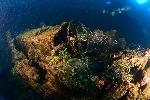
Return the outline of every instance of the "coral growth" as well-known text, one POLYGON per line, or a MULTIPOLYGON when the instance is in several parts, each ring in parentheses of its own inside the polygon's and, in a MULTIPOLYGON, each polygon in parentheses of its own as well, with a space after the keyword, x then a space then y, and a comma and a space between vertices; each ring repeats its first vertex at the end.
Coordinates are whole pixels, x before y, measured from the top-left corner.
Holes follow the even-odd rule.
POLYGON ((43 27, 38 29, 34 29, 30 31, 23 33, 16 37, 14 41, 11 38, 9 34, 8 35, 9 44, 12 51, 12 59, 14 66, 12 70, 13 74, 24 82, 28 86, 38 93, 42 95, 45 99, 51 98, 55 99, 59 98, 72 99, 94 99, 98 98, 105 99, 117 99, 121 98, 132 99, 146 99, 150 97, 149 89, 150 85, 150 75, 149 62, 150 50, 145 50, 145 53, 141 51, 132 49, 127 49, 125 39, 116 37, 116 30, 104 32, 98 29, 91 32, 83 24, 79 30, 73 22, 65 22, 60 25, 43 27))

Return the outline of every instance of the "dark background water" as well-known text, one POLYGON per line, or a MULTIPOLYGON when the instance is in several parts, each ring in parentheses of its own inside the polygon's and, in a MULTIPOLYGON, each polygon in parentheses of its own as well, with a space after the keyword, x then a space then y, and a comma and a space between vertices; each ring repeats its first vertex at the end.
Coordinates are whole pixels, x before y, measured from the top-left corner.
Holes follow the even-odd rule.
MULTIPOLYGON (((22 32, 27 29, 30 29, 39 27, 45 24, 46 25, 52 25, 59 24, 64 21, 68 21, 73 20, 79 21, 85 24, 90 28, 92 29, 97 28, 104 30, 116 29, 118 31, 118 35, 122 37, 125 37, 128 43, 132 43, 141 45, 143 47, 150 47, 150 1, 146 4, 141 5, 136 3, 136 0, 119 0, 122 1, 116 0, 0 0, 0 100, 1 100, 1 96, 3 93, 1 89, 3 89, 3 85, 1 84, 5 84, 5 81, 9 80, 7 76, 8 71, 10 70, 11 66, 9 58, 9 52, 6 39, 6 33, 7 31, 11 31, 14 36, 16 36, 21 32, 22 32), (122 13, 115 16, 111 16, 110 14, 104 14, 101 12, 105 9, 106 10, 118 9, 116 8, 121 7, 127 6, 125 5, 131 6, 131 10, 122 13), (111 1, 111 4, 106 4, 107 1, 111 1)), ((5 95, 10 93, 5 88, 5 95)))

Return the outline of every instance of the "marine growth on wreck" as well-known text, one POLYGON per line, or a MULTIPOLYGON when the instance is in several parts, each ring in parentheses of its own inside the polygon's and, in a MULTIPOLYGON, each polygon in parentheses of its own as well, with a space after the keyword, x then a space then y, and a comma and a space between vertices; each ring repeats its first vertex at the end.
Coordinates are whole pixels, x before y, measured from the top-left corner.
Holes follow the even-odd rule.
POLYGON ((117 30, 111 30, 105 32, 99 29, 89 30, 85 25, 81 24, 76 24, 73 22, 63 22, 62 24, 54 26, 47 26, 25 32, 19 35, 14 39, 12 39, 10 33, 7 34, 8 41, 12 56, 12 61, 13 65, 12 72, 15 78, 20 80, 22 82, 28 87, 39 94, 45 99, 54 99, 63 98, 67 100, 93 100, 120 99, 130 99, 128 100, 142 99, 144 100, 150 98, 150 72, 149 65, 150 49, 146 49, 142 51, 134 49, 131 49, 127 46, 124 38, 120 38, 116 36, 117 30))

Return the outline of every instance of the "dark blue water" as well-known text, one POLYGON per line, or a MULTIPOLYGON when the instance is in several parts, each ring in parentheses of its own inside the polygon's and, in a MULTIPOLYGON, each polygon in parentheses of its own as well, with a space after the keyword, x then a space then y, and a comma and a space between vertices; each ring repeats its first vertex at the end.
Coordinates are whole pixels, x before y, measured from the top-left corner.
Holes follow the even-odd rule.
POLYGON ((125 37, 128 43, 133 43, 141 45, 144 47, 150 47, 150 1, 146 4, 141 5, 136 3, 136 0, 123 0, 119 2, 119 0, 0 0, 0 81, 4 73, 6 72, 7 74, 7 70, 11 68, 10 62, 9 59, 9 51, 7 46, 6 37, 5 33, 10 30, 14 36, 16 36, 21 32, 22 32, 27 29, 30 29, 39 27, 43 25, 52 25, 59 24, 64 21, 69 21, 74 20, 79 21, 85 24, 90 28, 92 29, 97 28, 104 30, 116 29, 118 31, 118 35, 122 37, 125 37), (131 10, 128 11, 120 14, 116 14, 115 16, 111 16, 111 14, 104 14, 101 12, 105 9, 106 10, 118 9, 116 8, 121 7, 127 6, 126 5, 131 7, 131 10), (111 4, 106 4, 107 1, 111 2, 111 4))

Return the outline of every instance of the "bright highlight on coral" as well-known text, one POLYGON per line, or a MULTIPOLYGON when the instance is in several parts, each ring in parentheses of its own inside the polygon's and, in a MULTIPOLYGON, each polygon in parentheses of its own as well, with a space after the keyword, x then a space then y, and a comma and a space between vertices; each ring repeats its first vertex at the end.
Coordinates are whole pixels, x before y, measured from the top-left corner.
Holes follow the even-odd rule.
POLYGON ((136 0, 138 4, 144 4, 148 2, 148 0, 136 0))

